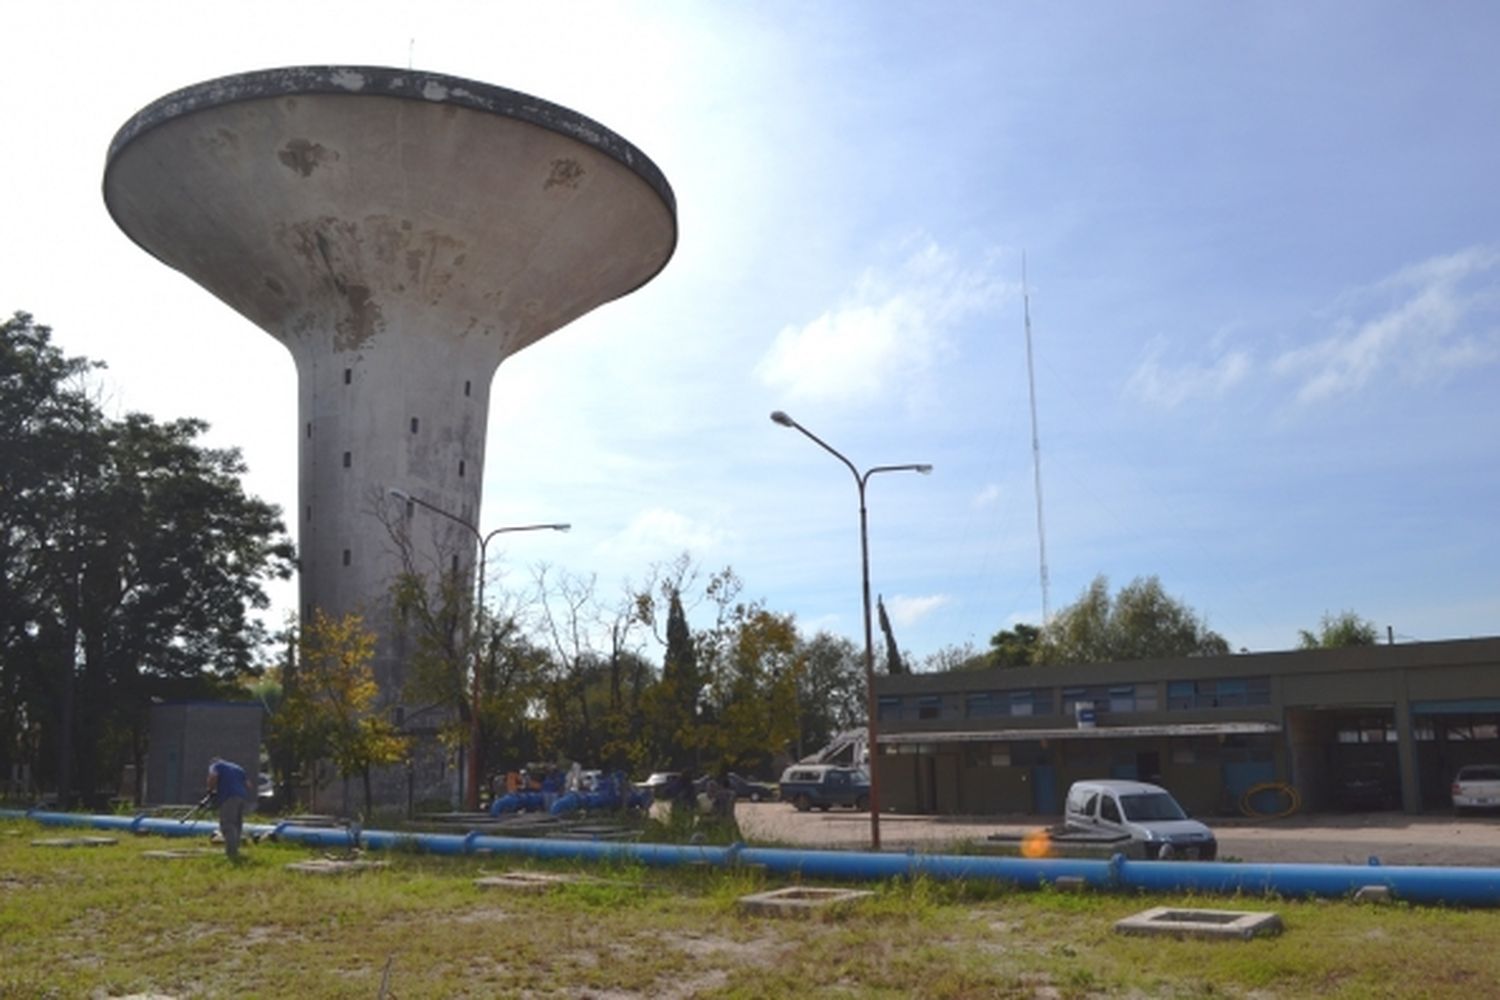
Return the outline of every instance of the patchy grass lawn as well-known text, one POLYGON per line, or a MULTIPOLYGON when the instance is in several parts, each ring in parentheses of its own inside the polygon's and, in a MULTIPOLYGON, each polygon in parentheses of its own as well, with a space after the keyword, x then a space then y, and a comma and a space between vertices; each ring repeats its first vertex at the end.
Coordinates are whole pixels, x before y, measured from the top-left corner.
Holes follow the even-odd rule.
POLYGON ((735 905, 740 896, 774 886, 753 873, 630 868, 570 869, 599 879, 532 895, 475 887, 474 878, 527 867, 501 857, 443 858, 399 852, 376 856, 388 866, 347 876, 302 876, 283 867, 319 853, 287 843, 248 846, 239 865, 216 854, 157 861, 143 851, 200 847, 202 842, 121 835, 115 846, 87 848, 32 847, 33 838, 99 834, 0 820, 0 997, 376 997, 387 971, 390 997, 593 997, 602 1000, 668 997, 1273 997, 1484 996, 1500 982, 1500 913, 1392 905, 1012 891, 1000 886, 896 882, 880 885, 873 900, 843 913, 799 921, 744 916, 735 905), (1277 910, 1287 929, 1279 938, 1234 943, 1131 938, 1112 932, 1115 920, 1158 904, 1277 910))

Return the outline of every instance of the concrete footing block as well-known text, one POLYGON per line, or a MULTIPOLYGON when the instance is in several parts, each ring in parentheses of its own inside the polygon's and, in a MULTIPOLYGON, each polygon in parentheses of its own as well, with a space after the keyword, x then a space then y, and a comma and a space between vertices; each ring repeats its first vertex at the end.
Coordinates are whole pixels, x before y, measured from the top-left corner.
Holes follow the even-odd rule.
POLYGON ((177 860, 213 856, 220 856, 224 852, 210 848, 189 848, 187 849, 176 849, 148 850, 140 853, 143 858, 163 860, 177 860))
POLYGON ((759 916, 805 918, 817 913, 827 913, 852 906, 874 895, 872 891, 835 888, 816 888, 796 886, 762 892, 740 897, 737 904, 743 912, 759 916))
POLYGON ((1085 890, 1087 886, 1086 880, 1081 877, 1075 876, 1061 876, 1054 880, 1053 886, 1056 890, 1066 892, 1081 892, 1085 890))
POLYGON ((306 861, 289 863, 284 868, 299 873, 317 875, 341 875, 350 874, 387 867, 388 862, 378 861, 331 859, 315 859, 306 861))
POLYGON ((1256 936, 1279 934, 1284 927, 1277 913, 1262 912, 1156 907, 1117 921, 1114 928, 1117 933, 1126 934, 1233 940, 1248 940, 1256 936))
POLYGON ((1393 901, 1395 897, 1390 887, 1383 885, 1368 885, 1362 887, 1355 892, 1353 898, 1356 902, 1379 903, 1387 903, 1393 901))
POLYGON ((46 838, 31 840, 31 847, 59 847, 63 848, 111 846, 118 843, 117 838, 94 836, 46 838))
POLYGON ((474 885, 478 888, 504 890, 521 894, 539 894, 548 892, 569 884, 591 883, 599 881, 586 876, 564 873, 546 873, 522 871, 511 871, 498 875, 481 877, 474 880, 474 885))

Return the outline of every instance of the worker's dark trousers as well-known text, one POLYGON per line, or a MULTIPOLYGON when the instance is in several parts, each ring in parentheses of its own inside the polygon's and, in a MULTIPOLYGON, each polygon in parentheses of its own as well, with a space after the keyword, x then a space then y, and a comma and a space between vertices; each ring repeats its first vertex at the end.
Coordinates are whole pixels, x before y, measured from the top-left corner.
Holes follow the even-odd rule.
POLYGON ((231 859, 237 857, 242 831, 246 800, 238 796, 232 796, 225 799, 219 806, 219 822, 221 834, 224 839, 226 854, 231 859))

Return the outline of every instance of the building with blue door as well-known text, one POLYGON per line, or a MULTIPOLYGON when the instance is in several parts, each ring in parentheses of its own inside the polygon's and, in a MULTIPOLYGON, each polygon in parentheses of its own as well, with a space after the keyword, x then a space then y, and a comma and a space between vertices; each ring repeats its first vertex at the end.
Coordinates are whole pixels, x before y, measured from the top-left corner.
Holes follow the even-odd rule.
POLYGON ((923 814, 1058 814, 1066 787, 1073 781, 1102 777, 1131 778, 1163 784, 1193 813, 1238 813, 1245 792, 1265 782, 1282 782, 1296 790, 1306 811, 1447 808, 1451 777, 1465 763, 1500 763, 1500 637, 1435 642, 1084 665, 1012 668, 876 678, 882 809, 923 814))

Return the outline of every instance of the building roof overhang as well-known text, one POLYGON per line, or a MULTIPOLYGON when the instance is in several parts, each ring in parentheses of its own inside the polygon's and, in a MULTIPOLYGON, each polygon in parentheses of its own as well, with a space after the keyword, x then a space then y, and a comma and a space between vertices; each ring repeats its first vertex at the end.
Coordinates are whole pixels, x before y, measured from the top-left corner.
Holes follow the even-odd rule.
POLYGON ((1241 721, 1235 722, 1184 723, 1133 726, 1045 728, 878 733, 878 743, 888 745, 924 743, 986 742, 1097 739, 1122 739, 1159 736, 1180 737, 1232 735, 1255 735, 1281 732, 1283 727, 1278 723, 1265 721, 1241 721))

